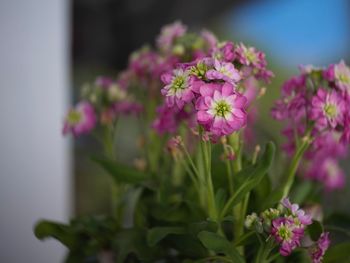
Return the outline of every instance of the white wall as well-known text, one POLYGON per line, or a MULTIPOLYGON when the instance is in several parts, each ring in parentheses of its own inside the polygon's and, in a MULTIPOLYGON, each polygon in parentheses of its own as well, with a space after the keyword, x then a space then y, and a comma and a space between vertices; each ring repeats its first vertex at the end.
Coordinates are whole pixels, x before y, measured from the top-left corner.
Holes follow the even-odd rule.
POLYGON ((40 242, 33 236, 32 227, 39 218, 49 218, 57 220, 67 220, 69 211, 68 205, 70 196, 69 179, 69 165, 68 142, 61 135, 61 124, 67 104, 68 92, 69 55, 68 50, 69 3, 65 0, 0 0, 0 161, 0 262, 12 263, 23 262, 50 263, 61 262, 65 251, 63 247, 54 241, 40 242))

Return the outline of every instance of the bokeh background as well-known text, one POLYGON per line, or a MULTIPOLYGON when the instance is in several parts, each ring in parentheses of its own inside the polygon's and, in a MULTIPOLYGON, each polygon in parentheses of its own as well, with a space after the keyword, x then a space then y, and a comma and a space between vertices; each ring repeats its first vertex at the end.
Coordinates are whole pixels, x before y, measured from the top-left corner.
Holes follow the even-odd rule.
MULTIPOLYGON (((74 141, 61 137, 61 125, 66 108, 77 99, 80 87, 86 82, 93 81, 97 75, 115 75, 126 66, 129 54, 146 43, 152 45, 162 25, 180 20, 194 30, 199 30, 205 27, 216 33, 220 39, 228 39, 256 46, 265 52, 270 66, 276 75, 265 96, 260 102, 259 133, 264 137, 274 138, 281 144, 280 126, 270 118, 269 111, 273 102, 279 95, 279 88, 283 80, 297 73, 298 64, 326 65, 343 59, 350 65, 350 2, 346 0, 244 0, 180 0, 176 1, 148 0, 0 0, 0 81, 1 93, 0 114, 1 118, 0 155, 0 262, 61 262, 65 250, 53 241, 41 243, 32 236, 32 227, 36 220, 42 218, 65 220, 72 216, 104 213, 109 211, 110 182, 108 176, 94 166, 89 159, 90 154, 100 150, 94 140, 89 137, 82 137, 74 141)), ((125 119, 119 127, 119 133, 122 138, 117 146, 123 152, 122 159, 128 162, 137 156, 135 121, 125 119)), ((345 190, 326 196, 324 201, 328 209, 340 209, 350 214, 348 203, 350 196, 348 175, 348 185, 345 190)), ((350 173, 350 166, 346 160, 344 167, 350 173)))

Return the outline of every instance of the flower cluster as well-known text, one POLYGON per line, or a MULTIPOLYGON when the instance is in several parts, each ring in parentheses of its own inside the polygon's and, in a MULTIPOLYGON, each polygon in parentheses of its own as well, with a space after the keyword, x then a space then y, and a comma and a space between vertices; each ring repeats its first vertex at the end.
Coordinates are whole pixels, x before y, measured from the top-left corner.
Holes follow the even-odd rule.
POLYGON ((288 256, 296 248, 301 246, 301 240, 304 236, 306 227, 312 223, 311 216, 307 214, 296 204, 291 204, 288 198, 284 198, 281 203, 284 208, 277 209, 271 208, 262 212, 260 218, 255 214, 247 216, 245 225, 249 228, 255 228, 259 234, 265 234, 269 237, 274 238, 275 242, 280 245, 279 251, 282 256, 288 256))
POLYGON ((85 85, 82 91, 82 99, 75 108, 70 110, 67 114, 65 120, 63 131, 64 134, 72 133, 75 136, 88 133, 92 131, 98 123, 104 125, 113 123, 117 117, 121 114, 139 113, 142 109, 142 106, 134 101, 122 84, 122 82, 116 81, 110 78, 104 77, 98 77, 93 85, 85 85))
MULTIPOLYGON (((299 247, 302 247, 302 239, 304 239, 306 234, 306 227, 312 223, 312 216, 304 212, 304 210, 300 209, 298 204, 292 204, 287 197, 280 202, 282 206, 278 209, 270 208, 261 213, 260 217, 255 213, 247 216, 245 222, 246 229, 254 229, 260 234, 264 235, 268 239, 272 237, 279 246, 279 251, 282 256, 287 256, 291 254, 293 250, 299 247)), ((325 252, 328 248, 330 244, 329 233, 324 231, 320 236, 317 242, 305 248, 307 249, 314 263, 320 263, 325 252)))
MULTIPOLYGON (((214 140, 221 136, 230 134, 244 127, 247 122, 247 107, 257 97, 260 79, 267 83, 274 74, 266 68, 267 64, 264 54, 252 47, 247 47, 242 44, 235 45, 231 42, 219 42, 211 32, 204 30, 199 34, 187 33, 187 27, 180 22, 176 22, 162 28, 161 32, 156 41, 156 49, 144 47, 133 53, 130 57, 127 68, 119 74, 116 80, 104 77, 98 78, 94 84, 85 88, 83 92, 83 100, 91 104, 98 120, 103 124, 112 123, 120 113, 140 112, 142 108, 135 101, 143 100, 144 115, 148 118, 146 122, 152 121, 151 126, 160 134, 177 132, 179 125, 185 121, 191 128, 200 125, 212 136, 210 137, 214 140)), ((76 123, 69 122, 71 126, 76 123)))
MULTIPOLYGON (((227 135, 239 130, 247 124, 247 112, 248 102, 253 101, 257 94, 258 80, 262 80, 268 82, 273 75, 272 72, 266 69, 267 64, 263 53, 251 47, 247 47, 242 44, 236 45, 231 42, 218 42, 214 35, 205 30, 200 36, 201 41, 207 43, 193 55, 191 61, 176 64, 176 67, 166 73, 162 74, 161 78, 164 85, 161 92, 165 99, 166 106, 176 113, 185 108, 193 112, 199 125, 210 134, 212 139, 215 140, 222 136, 227 135)), ((180 30, 178 23, 172 27, 168 27, 164 29, 168 38, 166 42, 164 36, 160 38, 161 42, 173 43, 179 35, 184 39, 186 30, 180 30)))
POLYGON ((287 144, 283 147, 289 155, 294 154, 298 145, 304 140, 310 140, 312 142, 305 154, 305 158, 308 160, 301 169, 307 178, 323 182, 327 190, 339 189, 344 186, 345 179, 344 174, 338 164, 338 159, 346 156, 347 152, 346 148, 350 141, 350 115, 346 108, 350 101, 350 69, 343 60, 340 63, 331 65, 325 69, 321 69, 310 66, 301 67, 301 73, 285 82, 282 88, 282 98, 276 101, 274 108, 272 110, 272 115, 276 120, 287 121, 288 125, 282 132, 287 138, 287 144))
POLYGON ((288 255, 296 248, 300 246, 301 239, 304 235, 304 231, 307 225, 309 225, 312 223, 311 216, 307 215, 297 204, 291 204, 289 199, 285 198, 282 202, 283 207, 286 208, 282 212, 284 212, 283 216, 280 215, 276 218, 272 218, 271 229, 271 234, 280 245, 280 254, 284 256, 288 255))

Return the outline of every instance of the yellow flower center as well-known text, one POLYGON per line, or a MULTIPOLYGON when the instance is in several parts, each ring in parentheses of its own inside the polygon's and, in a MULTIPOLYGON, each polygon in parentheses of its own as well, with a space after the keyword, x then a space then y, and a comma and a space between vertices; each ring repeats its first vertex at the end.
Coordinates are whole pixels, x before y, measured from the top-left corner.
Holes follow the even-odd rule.
POLYGON ((332 118, 334 118, 337 114, 337 109, 336 105, 332 104, 325 104, 324 109, 324 111, 327 117, 332 118))
POLYGON ((79 111, 75 110, 71 110, 68 115, 67 118, 67 122, 70 124, 76 124, 80 122, 82 118, 82 114, 79 111))
POLYGON ((217 116, 224 117, 231 112, 231 107, 226 101, 222 100, 218 102, 217 102, 215 106, 215 115, 217 116))

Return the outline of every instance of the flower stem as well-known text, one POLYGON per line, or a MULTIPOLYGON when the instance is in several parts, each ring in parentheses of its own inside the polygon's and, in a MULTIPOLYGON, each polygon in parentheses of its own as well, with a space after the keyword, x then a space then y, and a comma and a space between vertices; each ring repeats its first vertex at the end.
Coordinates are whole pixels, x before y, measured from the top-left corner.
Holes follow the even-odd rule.
POLYGON ((300 144, 297 149, 293 157, 290 165, 287 171, 287 175, 286 180, 283 186, 282 185, 283 190, 283 194, 282 198, 284 198, 288 196, 292 186, 294 182, 296 172, 299 166, 301 158, 302 158, 305 152, 308 148, 310 145, 311 141, 309 137, 309 132, 307 132, 306 136, 302 139, 300 144))
POLYGON ((232 196, 234 192, 233 171, 232 173, 232 170, 231 163, 228 157, 229 157, 230 154, 228 148, 226 144, 223 144, 223 147, 226 160, 225 160, 227 172, 227 176, 228 180, 229 188, 230 195, 232 196))
POLYGON ((273 241, 271 238, 265 242, 260 245, 259 249, 254 262, 257 263, 267 263, 271 261, 267 259, 274 246, 273 241))
POLYGON ((218 216, 217 213, 215 199, 214 187, 213 186, 211 172, 211 146, 210 142, 206 141, 203 140, 203 131, 204 130, 200 129, 200 139, 199 137, 200 143, 201 155, 203 160, 205 184, 206 184, 206 189, 208 192, 208 210, 209 216, 213 221, 217 221, 218 216))
MULTIPOLYGON (((114 125, 110 124, 105 126, 104 128, 103 141, 104 152, 107 157, 114 161, 116 160, 115 143, 114 145, 115 139, 115 131, 117 123, 117 121, 114 125)), ((122 185, 118 185, 115 181, 111 185, 111 205, 112 215, 116 217, 118 224, 122 224, 122 216, 120 213, 122 209, 119 206, 121 200, 120 200, 122 193, 122 185)))

